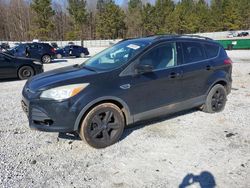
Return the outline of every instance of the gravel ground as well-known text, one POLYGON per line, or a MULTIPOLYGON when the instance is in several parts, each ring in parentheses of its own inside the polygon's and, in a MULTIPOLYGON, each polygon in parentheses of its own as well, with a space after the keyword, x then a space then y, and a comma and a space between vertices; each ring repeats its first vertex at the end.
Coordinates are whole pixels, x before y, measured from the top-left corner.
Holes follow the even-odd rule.
MULTIPOLYGON (((73 135, 58 135, 58 133, 48 133, 29 130, 27 118, 22 111, 20 103, 21 97, 21 90, 26 81, 1 81, 0 87, 0 187, 179 187, 185 187, 185 185, 193 184, 189 187, 209 187, 214 184, 218 187, 250 187, 250 114, 250 51, 232 51, 228 53, 234 59, 233 72, 233 88, 224 111, 217 114, 208 114, 194 110, 184 112, 161 119, 157 121, 146 122, 126 129, 123 137, 119 143, 102 150, 93 149, 73 135)), ((44 66, 46 71, 52 69, 83 61, 83 59, 65 59, 44 66)))

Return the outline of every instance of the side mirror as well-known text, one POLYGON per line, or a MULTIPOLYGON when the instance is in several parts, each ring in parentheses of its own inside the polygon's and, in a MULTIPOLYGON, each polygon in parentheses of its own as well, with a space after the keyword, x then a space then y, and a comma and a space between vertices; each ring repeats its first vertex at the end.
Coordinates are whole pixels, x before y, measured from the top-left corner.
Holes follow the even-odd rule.
POLYGON ((136 71, 138 74, 142 74, 152 72, 153 70, 153 66, 149 64, 140 64, 136 66, 136 71))

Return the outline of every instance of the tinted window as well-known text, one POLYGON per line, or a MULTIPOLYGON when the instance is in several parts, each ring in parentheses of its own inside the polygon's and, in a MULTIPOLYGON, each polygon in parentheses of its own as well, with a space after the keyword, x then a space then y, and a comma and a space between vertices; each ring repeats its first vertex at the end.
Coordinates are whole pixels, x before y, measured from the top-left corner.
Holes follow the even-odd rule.
POLYGON ((29 44, 30 49, 38 49, 40 47, 36 44, 29 44))
POLYGON ((175 43, 168 43, 154 48, 151 50, 140 59, 139 62, 141 64, 148 64, 153 66, 155 71, 156 70, 164 69, 166 68, 175 66, 177 62, 176 46, 175 43))
POLYGON ((219 47, 220 46, 209 44, 204 44, 206 54, 208 58, 213 58, 217 56, 218 55, 219 47))
POLYGON ((185 64, 199 61, 206 59, 202 45, 198 43, 194 42, 183 42, 182 44, 183 50, 184 62, 185 64))

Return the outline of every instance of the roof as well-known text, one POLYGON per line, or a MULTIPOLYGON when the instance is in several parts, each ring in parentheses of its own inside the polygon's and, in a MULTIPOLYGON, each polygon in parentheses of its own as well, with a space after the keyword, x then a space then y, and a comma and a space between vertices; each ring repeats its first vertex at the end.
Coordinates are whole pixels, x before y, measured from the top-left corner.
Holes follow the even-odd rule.
POLYGON ((197 39, 209 41, 214 42, 214 40, 210 38, 197 35, 170 35, 165 34, 161 35, 151 35, 146 37, 138 38, 132 38, 124 39, 123 41, 127 40, 140 41, 151 42, 149 43, 154 42, 161 40, 174 39, 197 39))

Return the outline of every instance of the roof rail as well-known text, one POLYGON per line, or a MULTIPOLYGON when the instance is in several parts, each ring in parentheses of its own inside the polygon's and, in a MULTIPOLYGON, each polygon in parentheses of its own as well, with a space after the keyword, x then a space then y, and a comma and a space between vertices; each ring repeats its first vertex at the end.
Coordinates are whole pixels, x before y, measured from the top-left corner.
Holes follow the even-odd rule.
POLYGON ((202 36, 189 34, 178 35, 174 34, 170 35, 172 34, 168 34, 164 35, 165 34, 161 35, 151 35, 146 37, 150 37, 154 36, 157 38, 155 39, 168 38, 176 38, 180 37, 179 38, 183 37, 186 38, 184 37, 189 38, 195 38, 209 40, 214 40, 211 38, 202 36))

